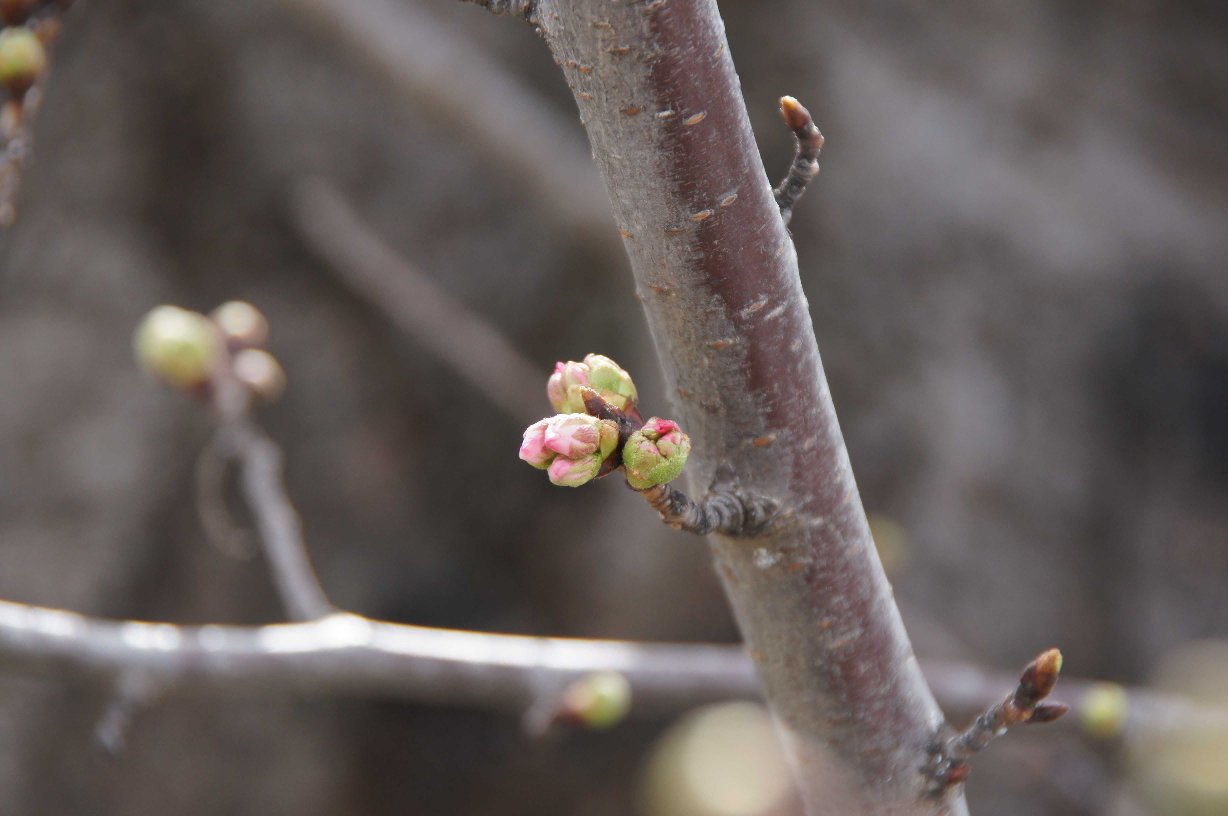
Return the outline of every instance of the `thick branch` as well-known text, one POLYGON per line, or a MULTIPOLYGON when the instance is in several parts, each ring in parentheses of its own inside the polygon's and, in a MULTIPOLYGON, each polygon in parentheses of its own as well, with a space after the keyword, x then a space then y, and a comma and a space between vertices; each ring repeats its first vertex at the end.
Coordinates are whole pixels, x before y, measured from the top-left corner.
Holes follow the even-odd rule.
POLYGON ((690 488, 708 485, 719 462, 732 465, 746 491, 778 501, 782 522, 752 541, 716 536, 710 539, 728 594, 789 749, 810 814, 936 814, 966 812, 957 790, 938 801, 928 797, 922 771, 926 748, 944 720, 920 672, 874 548, 824 377, 793 248, 758 154, 714 0, 659 0, 622 4, 602 0, 538 0, 536 20, 575 95, 606 184, 671 390, 679 396, 681 421, 693 440, 690 488))

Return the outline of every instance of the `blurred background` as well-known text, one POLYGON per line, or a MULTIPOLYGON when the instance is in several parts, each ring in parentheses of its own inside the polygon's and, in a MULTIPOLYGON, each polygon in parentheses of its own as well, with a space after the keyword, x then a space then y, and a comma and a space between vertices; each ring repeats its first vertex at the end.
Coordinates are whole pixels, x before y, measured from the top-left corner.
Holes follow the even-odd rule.
MULTIPOLYGON (((323 179, 368 230, 505 335, 545 377, 555 360, 605 352, 633 371, 648 411, 669 412, 633 287, 571 97, 543 44, 527 26, 448 0, 80 0, 64 20, 11 227, 0 242, 0 598, 108 616, 193 622, 271 622, 282 615, 260 558, 238 558, 207 540, 197 517, 192 479, 212 424, 200 407, 144 377, 131 360, 131 332, 143 313, 162 302, 205 311, 239 297, 265 310, 290 387, 259 419, 287 450, 288 481, 324 586, 340 606, 387 619, 498 631, 658 640, 737 640, 702 543, 664 528, 614 478, 580 491, 556 490, 514 456, 528 416, 495 404, 411 333, 347 271, 341 240, 301 207, 304 182, 323 179)), ((724 0, 722 10, 769 176, 782 175, 794 149, 775 102, 789 92, 808 105, 827 138, 822 173, 791 222, 818 336, 860 487, 915 646, 921 655, 1016 670, 1045 646, 1060 645, 1068 674, 1222 697, 1228 685, 1228 103, 1228 9, 1207 0, 892 1, 724 0)), ((377 700, 171 696, 137 715, 118 754, 102 751, 93 735, 109 690, 0 674, 0 814, 610 814, 747 816, 794 813, 755 708, 724 709, 678 722, 634 719, 610 732, 528 740, 514 717, 377 700)), ((1001 814, 1222 814, 1228 812, 1228 740, 1099 739, 1054 727, 1002 741, 979 758, 967 787, 973 812, 1001 814)))

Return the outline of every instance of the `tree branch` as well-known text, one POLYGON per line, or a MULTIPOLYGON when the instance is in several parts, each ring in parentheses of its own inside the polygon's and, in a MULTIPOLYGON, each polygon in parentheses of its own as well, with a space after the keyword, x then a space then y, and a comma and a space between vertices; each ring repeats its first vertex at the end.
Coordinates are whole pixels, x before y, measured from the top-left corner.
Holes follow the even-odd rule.
POLYGON ((304 181, 293 190, 290 203, 295 227, 312 251, 327 262, 346 283, 397 326, 458 372, 485 396, 518 422, 538 417, 546 404, 542 371, 528 361, 498 331, 397 254, 362 220, 336 189, 319 179, 304 181))
MULTIPOLYGON (((609 204, 573 124, 548 101, 494 62, 470 39, 442 25, 414 5, 394 0, 279 0, 324 35, 343 44, 361 66, 412 103, 415 115, 433 115, 472 145, 475 161, 492 172, 506 173, 520 185, 525 199, 540 203, 564 229, 613 247, 616 236, 612 227, 609 204)), ((505 9, 528 3, 502 2, 505 9)))
POLYGON ((714 535, 712 545, 728 595, 787 744, 809 814, 938 814, 967 812, 958 789, 937 801, 928 796, 921 768, 943 718, 919 670, 875 551, 825 379, 798 273, 796 256, 759 157, 714 0, 654 0, 644 3, 610 3, 605 0, 539 0, 535 19, 574 93, 607 187, 670 388, 680 399, 682 423, 693 440, 689 486, 707 485, 719 463, 732 465, 746 491, 777 501, 781 520, 754 542, 714 535))

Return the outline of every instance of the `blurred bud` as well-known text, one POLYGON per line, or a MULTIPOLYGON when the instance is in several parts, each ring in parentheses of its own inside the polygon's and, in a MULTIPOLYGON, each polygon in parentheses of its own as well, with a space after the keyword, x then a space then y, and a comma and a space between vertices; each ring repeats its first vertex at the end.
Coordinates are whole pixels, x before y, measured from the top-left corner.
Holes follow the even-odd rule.
POLYGON ((1125 689, 1117 683, 1096 683, 1088 690, 1082 701, 1081 722, 1083 727, 1091 736, 1101 739, 1110 739, 1120 736, 1125 728, 1128 712, 1128 695, 1125 689))
POLYGON ((642 490, 653 486, 671 482, 679 476, 690 453, 690 440, 673 421, 653 417, 639 430, 631 434, 623 449, 622 457, 628 483, 634 488, 642 490))
POLYGON ((629 683, 622 674, 615 672, 596 672, 579 679, 564 692, 559 715, 591 729, 607 729, 622 721, 631 709, 632 691, 629 683))
POLYGON ((1138 717, 1131 722, 1131 739, 1127 744, 1136 787, 1150 812, 1162 816, 1222 816, 1228 812, 1228 640, 1205 640, 1182 644, 1164 656, 1152 686, 1156 691, 1185 698, 1189 708, 1185 714, 1167 720, 1149 716, 1141 701, 1138 707, 1138 717))
POLYGON ((42 74, 46 67, 47 59, 45 48, 35 33, 23 27, 9 27, 0 32, 0 83, 8 87, 15 97, 24 94, 42 74))
POLYGON ((147 314, 138 327, 134 336, 134 348, 138 360, 144 368, 173 386, 186 389, 202 385, 212 377, 220 355, 220 342, 215 326, 203 315, 173 306, 159 306, 147 314))
POLYGON ((13 25, 26 21, 37 4, 37 0, 0 0, 0 17, 6 25, 13 25))
POLYGON ((551 482, 559 486, 578 487, 595 478, 601 469, 603 463, 616 449, 619 437, 617 424, 608 420, 600 420, 587 414, 571 413, 540 420, 529 427, 524 433, 519 453, 520 458, 534 467, 547 470, 551 482))
POLYGON ((268 323, 263 313, 249 303, 242 301, 230 301, 221 305, 211 313, 210 317, 218 326, 227 340, 237 347, 248 348, 263 346, 268 337, 268 323))
POLYGON ((612 360, 602 355, 588 354, 582 362, 558 362, 548 382, 547 393, 552 406, 559 412, 570 413, 581 413, 586 410, 581 388, 592 388, 609 404, 620 410, 625 410, 636 403, 637 392, 629 374, 612 360))
POLYGON ((655 747, 645 768, 641 789, 641 811, 647 816, 776 816, 802 812, 796 800, 790 772, 769 714, 762 705, 740 702, 704 707, 691 712, 669 727, 655 747))
POLYGON ((232 367, 235 378, 250 389, 252 393, 265 402, 275 402, 285 390, 286 378, 284 371, 278 361, 266 351, 261 349, 243 349, 236 353, 232 362, 232 367))

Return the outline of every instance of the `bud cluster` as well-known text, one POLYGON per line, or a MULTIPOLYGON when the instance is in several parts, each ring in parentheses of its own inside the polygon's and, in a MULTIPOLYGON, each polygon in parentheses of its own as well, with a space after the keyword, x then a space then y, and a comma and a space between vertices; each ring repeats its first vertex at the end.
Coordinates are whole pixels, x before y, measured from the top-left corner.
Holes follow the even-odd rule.
POLYGON ((536 422, 525 431, 519 457, 535 467, 546 470, 553 484, 577 487, 623 466, 629 485, 640 490, 667 483, 679 477, 690 451, 690 440, 674 421, 654 417, 644 424, 638 410, 636 388, 628 372, 604 355, 589 354, 581 361, 558 362, 547 383, 547 398, 559 414, 536 422))
POLYGON ((285 374, 276 359, 263 348, 268 336, 268 322, 261 312, 247 302, 231 301, 217 308, 209 316, 175 306, 165 305, 154 308, 143 318, 134 335, 135 354, 142 367, 173 387, 203 396, 209 395, 216 379, 224 374, 232 377, 253 395, 270 402, 277 399, 285 388, 285 374))

